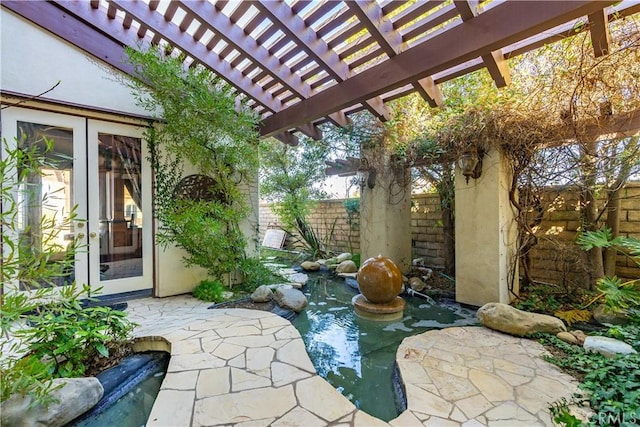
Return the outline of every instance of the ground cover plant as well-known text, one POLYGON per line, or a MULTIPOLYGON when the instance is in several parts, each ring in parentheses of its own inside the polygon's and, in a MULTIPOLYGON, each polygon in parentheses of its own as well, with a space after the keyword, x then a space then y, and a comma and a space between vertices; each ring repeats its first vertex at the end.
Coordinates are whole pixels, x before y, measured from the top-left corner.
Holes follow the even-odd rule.
MULTIPOLYGON (((586 425, 601 426, 637 426, 640 421, 640 353, 607 358, 597 353, 588 353, 581 347, 565 343, 554 336, 546 336, 539 339, 553 354, 546 359, 562 368, 580 380, 580 393, 576 395, 574 402, 556 402, 551 409, 555 421, 561 425, 572 426, 585 425, 569 411, 568 404, 586 405, 594 411, 586 425)), ((629 325, 611 327, 606 331, 606 335, 626 342, 640 352, 640 311, 636 310, 629 325)))

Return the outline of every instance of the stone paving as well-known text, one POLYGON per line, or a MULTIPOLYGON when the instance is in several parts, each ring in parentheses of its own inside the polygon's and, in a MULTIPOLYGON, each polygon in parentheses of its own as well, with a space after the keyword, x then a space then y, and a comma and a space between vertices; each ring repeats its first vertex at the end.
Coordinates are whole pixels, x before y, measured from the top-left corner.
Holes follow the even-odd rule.
POLYGON ((547 408, 552 401, 571 395, 576 388, 574 380, 540 358, 544 348, 533 341, 512 337, 480 327, 461 327, 430 331, 404 340, 397 352, 397 359, 407 395, 408 409, 388 424, 361 411, 317 374, 309 359, 300 335, 289 322, 271 313, 241 309, 207 310, 208 304, 186 296, 161 299, 151 298, 129 301, 129 318, 140 325, 135 329, 138 337, 155 337, 156 348, 166 347, 172 353, 168 371, 149 418, 148 426, 374 426, 515 426, 552 425, 547 408))

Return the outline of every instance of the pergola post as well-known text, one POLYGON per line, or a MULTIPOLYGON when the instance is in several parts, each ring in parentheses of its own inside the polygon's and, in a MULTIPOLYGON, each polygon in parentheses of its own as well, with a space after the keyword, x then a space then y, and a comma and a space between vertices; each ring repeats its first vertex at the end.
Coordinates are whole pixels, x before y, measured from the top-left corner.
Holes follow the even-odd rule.
POLYGON ((472 178, 467 182, 460 169, 456 167, 455 200, 456 301, 476 306, 481 306, 490 302, 509 303, 518 290, 518 264, 516 256, 517 238, 517 226, 515 220, 515 210, 510 203, 508 190, 511 182, 510 174, 503 154, 493 149, 484 156, 481 176, 477 179, 472 178))
POLYGON ((386 155, 384 160, 378 161, 379 165, 374 166, 367 172, 368 178, 374 172, 375 180, 366 180, 374 184, 372 189, 367 181, 361 187, 360 232, 361 240, 360 245, 362 262, 371 257, 382 255, 391 259, 405 275, 411 269, 411 230, 409 226, 411 219, 411 181, 408 168, 403 166, 394 167, 390 159, 386 155))

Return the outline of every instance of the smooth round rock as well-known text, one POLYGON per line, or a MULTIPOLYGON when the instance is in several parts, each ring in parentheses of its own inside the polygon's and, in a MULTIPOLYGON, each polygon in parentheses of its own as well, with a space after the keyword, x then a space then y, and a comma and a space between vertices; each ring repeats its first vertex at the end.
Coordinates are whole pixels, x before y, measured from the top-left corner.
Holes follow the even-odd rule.
POLYGON ((400 270, 394 262, 388 258, 380 255, 374 258, 370 258, 365 261, 358 272, 357 281, 361 292, 368 301, 375 304, 385 303, 390 302, 396 298, 401 291, 402 287, 402 274, 400 270))
POLYGON ((578 340, 576 336, 569 332, 560 332, 556 334, 556 337, 565 342, 569 344, 573 344, 576 345, 578 344, 578 340))
POLYGON ((313 261, 305 261, 301 263, 301 268, 306 271, 318 271, 320 268, 321 264, 317 262, 313 261))

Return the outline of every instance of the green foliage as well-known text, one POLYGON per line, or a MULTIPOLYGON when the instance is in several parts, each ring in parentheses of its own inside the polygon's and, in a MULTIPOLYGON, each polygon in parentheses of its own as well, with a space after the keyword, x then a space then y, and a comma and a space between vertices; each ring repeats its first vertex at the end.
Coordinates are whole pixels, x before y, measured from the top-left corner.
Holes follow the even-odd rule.
POLYGON ((75 207, 67 218, 43 217, 40 222, 25 230, 19 218, 23 210, 35 205, 46 205, 49 194, 36 198, 38 191, 32 177, 41 176, 45 167, 55 168, 54 161, 48 155, 54 147, 51 140, 44 140, 44 151, 35 145, 25 146, 17 140, 14 149, 3 139, 4 152, 0 164, 2 210, 0 214, 3 247, 0 268, 1 282, 5 292, 0 298, 0 397, 3 402, 14 392, 33 397, 32 404, 41 403, 46 405, 52 401, 49 395, 52 390, 51 374, 53 362, 30 358, 20 358, 23 354, 21 342, 13 337, 14 329, 24 324, 25 316, 37 307, 38 302, 51 297, 56 282, 67 277, 69 269, 73 267, 73 259, 78 245, 74 243, 68 248, 62 248, 54 243, 60 231, 59 225, 67 228, 75 219, 75 207), (65 249, 68 256, 60 260, 52 261, 54 255, 65 249), (14 285, 31 290, 30 295, 15 292, 14 285))
POLYGON ((525 311, 545 313, 553 313, 559 310, 562 306, 562 302, 556 296, 552 294, 552 289, 544 285, 540 285, 533 288, 525 294, 526 296, 517 300, 518 301, 512 305, 517 308, 525 311))
POLYGON ((325 195, 320 186, 324 178, 325 160, 328 153, 328 147, 322 143, 303 138, 297 147, 292 147, 281 143, 273 139, 262 142, 260 146, 261 165, 260 170, 261 193, 268 200, 278 202, 272 206, 274 212, 282 222, 283 228, 291 234, 295 231, 301 238, 304 245, 314 256, 324 254, 324 246, 320 238, 313 228, 309 226, 307 219, 317 200, 325 195))
POLYGON ((570 412, 566 398, 562 398, 561 401, 556 402, 552 403, 551 407, 549 408, 554 421, 556 424, 568 427, 577 427, 582 425, 582 421, 577 418, 573 415, 570 412))
POLYGON ((343 203, 345 209, 349 218, 351 218, 360 213, 360 199, 358 198, 351 198, 349 199, 345 199, 343 203))
POLYGON ((630 310, 629 316, 630 318, 630 323, 625 325, 619 325, 613 326, 607 331, 607 335, 610 337, 627 342, 639 352, 640 352, 640 310, 638 309, 630 310))
POLYGON ((160 48, 143 51, 127 48, 128 61, 135 67, 135 76, 138 80, 130 84, 139 105, 164 123, 156 129, 154 137, 175 156, 179 156, 187 160, 205 174, 215 174, 220 178, 229 177, 232 169, 243 174, 250 173, 257 167, 257 115, 243 102, 236 106, 237 92, 221 78, 199 65, 186 69, 183 56, 176 58, 166 55, 160 48))
POLYGON ((183 56, 176 58, 167 55, 160 49, 151 49, 144 52, 127 48, 130 63, 135 67, 137 80, 130 84, 139 105, 157 118, 159 123, 150 126, 146 133, 155 181, 155 215, 161 221, 157 238, 162 245, 174 244, 186 251, 186 265, 197 265, 207 269, 215 279, 220 279, 222 275, 235 269, 243 257, 246 244, 237 224, 246 217, 249 210, 239 185, 244 180, 255 175, 258 163, 258 150, 257 115, 243 102, 237 103, 237 93, 223 80, 200 65, 186 68, 183 56), (213 178, 208 192, 218 196, 216 200, 188 200, 176 196, 176 189, 183 177, 185 165, 193 165, 198 173, 213 178))
POLYGON ((193 296, 198 299, 203 301, 212 302, 222 302, 224 298, 223 299, 223 294, 226 288, 222 282, 218 280, 203 280, 194 288, 193 292, 193 296))
POLYGON ((37 307, 34 312, 24 316, 28 327, 14 331, 14 335, 29 344, 29 357, 54 362, 51 374, 55 377, 75 377, 84 375, 88 362, 97 357, 109 357, 108 345, 112 342, 120 342, 128 340, 134 325, 126 319, 126 313, 106 307, 83 307, 80 300, 91 290, 87 285, 78 291, 73 285, 59 289, 59 298, 52 302, 37 307))
POLYGON ((269 285, 283 282, 284 278, 276 274, 262 263, 260 259, 248 257, 241 262, 240 269, 243 275, 243 279, 240 285, 240 289, 248 293, 252 292, 261 285, 269 285))
MULTIPOLYGON (((601 278, 597 281, 597 288, 599 293, 588 305, 601 300, 610 311, 615 311, 627 309, 634 307, 640 306, 640 279, 637 279, 624 282, 616 276, 610 277, 606 276, 601 278)), ((598 248, 610 248, 614 250, 618 253, 627 257, 640 267, 640 240, 632 237, 619 236, 614 238, 610 229, 605 228, 597 231, 590 231, 583 233, 578 237, 577 242, 585 250, 590 250, 595 247, 598 248)))
POLYGON ((66 280, 73 267, 74 255, 78 248, 76 241, 64 248, 55 243, 61 229, 69 228, 73 221, 77 221, 74 208, 66 218, 45 218, 25 230, 19 219, 23 210, 35 205, 46 205, 51 194, 35 197, 40 191, 35 186, 33 177, 41 176, 43 168, 56 169, 56 159, 50 152, 53 148, 52 141, 46 141, 42 152, 37 145, 10 148, 4 140, 4 157, 0 160, 1 188, 3 209, 1 215, 2 223, 3 259, 0 265, 1 278, 5 293, 0 298, 0 394, 2 402, 15 393, 32 396, 32 405, 39 404, 47 405, 52 402, 52 378, 82 375, 88 363, 100 357, 109 357, 108 346, 113 341, 127 340, 133 326, 126 318, 125 313, 102 307, 83 308, 79 300, 90 292, 88 285, 77 291, 75 285, 56 287, 61 278, 66 280), (12 289, 12 284, 18 284, 29 293, 12 289), (52 256, 64 250, 66 255, 62 260, 52 256))
MULTIPOLYGON (((565 343, 554 336, 546 336, 540 340, 545 344, 554 346, 562 351, 563 356, 548 356, 547 360, 570 371, 581 373, 582 381, 579 386, 583 393, 577 396, 579 402, 587 403, 596 414, 590 418, 588 425, 601 426, 631 426, 636 424, 640 418, 640 354, 621 355, 614 358, 607 358, 597 353, 588 353, 581 347, 565 343)), ((640 344, 638 332, 640 332, 640 318, 634 316, 632 324, 624 326, 617 326, 609 330, 607 335, 620 339, 640 350, 640 344)), ((555 409, 551 408, 557 422, 563 422, 567 425, 579 425, 570 417, 566 411, 559 410, 566 406, 561 403, 554 404, 555 409)))
POLYGON ((205 268, 215 279, 221 279, 223 274, 234 270, 244 257, 245 239, 237 224, 236 212, 224 204, 217 201, 177 201, 173 202, 174 210, 164 215, 163 232, 157 238, 159 243, 164 244, 172 243, 186 251, 184 261, 187 266, 196 265, 205 268))

